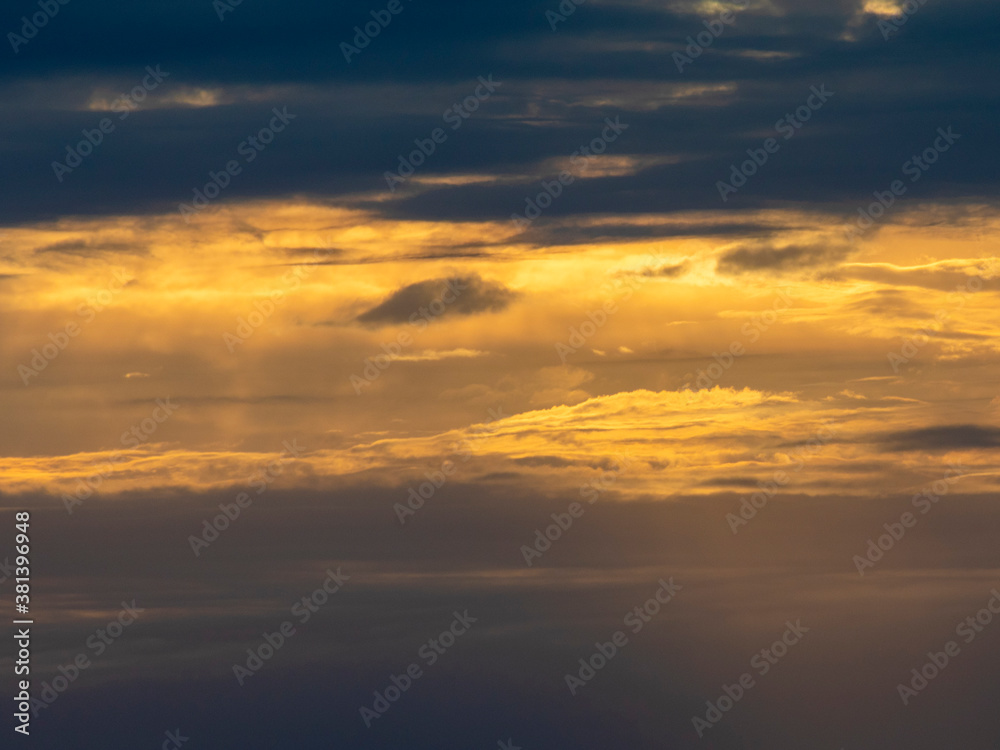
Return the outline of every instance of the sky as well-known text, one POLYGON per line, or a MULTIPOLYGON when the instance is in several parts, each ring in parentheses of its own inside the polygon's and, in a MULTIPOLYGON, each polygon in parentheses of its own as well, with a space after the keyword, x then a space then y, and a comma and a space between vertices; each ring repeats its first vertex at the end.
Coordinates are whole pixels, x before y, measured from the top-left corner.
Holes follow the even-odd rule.
MULTIPOLYGON (((831 750, 1000 748, 1000 648, 998 297, 1000 290, 997 117, 999 8, 987 0, 579 0, 454 4, 425 0, 356 2, 13 0, 0 12, 0 166, 0 518, 0 590, 13 613, 18 512, 31 512, 31 736, 7 709, 2 730, 27 747, 506 749, 831 750)), ((4 696, 17 695, 16 648, 0 653, 4 696)))

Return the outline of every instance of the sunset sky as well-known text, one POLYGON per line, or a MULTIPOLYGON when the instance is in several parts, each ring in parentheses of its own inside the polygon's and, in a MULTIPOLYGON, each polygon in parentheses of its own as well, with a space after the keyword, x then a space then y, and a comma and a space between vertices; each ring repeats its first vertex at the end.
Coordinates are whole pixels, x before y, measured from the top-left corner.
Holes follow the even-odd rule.
MULTIPOLYGON (((29 747, 157 748, 179 727, 187 748, 645 748, 725 750, 1000 749, 1000 628, 987 605, 1000 585, 1000 404, 997 5, 985 0, 663 0, 545 0, 509 3, 188 1, 168 4, 17 0, 3 10, 0 218, 0 502, 0 559, 13 557, 14 511, 32 510, 33 693, 85 651, 94 663, 33 718, 29 747), (86 645, 133 598, 144 611, 103 654, 86 645), (620 629, 629 639, 582 689, 567 679, 620 629), (235 669, 288 619, 297 629, 250 678, 235 669), (431 663, 418 652, 466 610, 476 621, 431 663), (799 622, 810 630, 764 673, 751 660, 799 622), (679 591, 633 633, 627 615, 667 582, 679 591), (961 650, 919 691, 912 675, 952 639, 961 650), (340 571, 341 587, 302 622, 293 607, 340 571), (423 673, 382 713, 375 698, 414 662, 423 673), (710 708, 747 672, 755 682, 715 721, 710 708)), ((1 683, 14 691, 13 658, 3 652, 1 683)))

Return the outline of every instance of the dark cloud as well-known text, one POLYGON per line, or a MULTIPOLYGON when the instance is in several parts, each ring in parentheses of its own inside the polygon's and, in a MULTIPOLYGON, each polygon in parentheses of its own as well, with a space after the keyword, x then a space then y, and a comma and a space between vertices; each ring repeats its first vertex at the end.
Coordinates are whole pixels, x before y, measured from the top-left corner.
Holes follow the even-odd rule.
POLYGON ((33 250, 35 254, 43 254, 56 253, 86 257, 102 253, 115 253, 135 255, 143 255, 148 254, 148 250, 144 247, 128 243, 104 242, 86 239, 84 240, 72 240, 50 244, 33 250))
POLYGON ((879 289, 867 294, 861 294, 847 304, 848 309, 882 316, 922 320, 930 317, 926 305, 912 299, 907 290, 899 289, 879 289))
POLYGON ((760 480, 750 477, 722 477, 705 480, 699 486, 720 487, 731 487, 744 488, 755 487, 760 480))
POLYGON ((556 456, 544 455, 538 455, 512 459, 511 462, 520 465, 535 467, 543 466, 558 467, 566 467, 578 464, 579 462, 556 456))
POLYGON ((756 223, 751 221, 736 223, 729 222, 723 223, 708 221, 704 223, 665 224, 653 224, 603 223, 596 225, 580 225, 574 222, 555 221, 551 222, 540 220, 515 238, 517 243, 523 242, 546 247, 557 245, 561 246, 620 240, 629 240, 651 238, 699 237, 725 237, 738 236, 742 238, 768 236, 774 228, 762 223, 756 223))
POLYGON ((845 738, 877 738, 850 746, 878 748, 882 732, 910 749, 987 748, 1000 731, 994 711, 999 655, 984 642, 971 644, 978 658, 954 662, 954 689, 941 691, 916 714, 901 710, 894 686, 959 619, 983 608, 993 584, 980 574, 998 563, 994 497, 954 493, 935 509, 935 533, 902 543, 861 580, 850 559, 910 498, 780 493, 736 540, 723 518, 741 503, 737 493, 592 505, 529 571, 518 548, 580 498, 576 486, 552 498, 522 487, 446 484, 406 527, 396 523, 390 507, 406 495, 406 487, 316 491, 273 489, 250 506, 196 559, 186 540, 241 488, 203 494, 163 491, 93 497, 70 518, 57 497, 0 495, 4 509, 31 507, 46 544, 33 567, 39 638, 32 665, 39 689, 77 652, 87 652, 94 662, 32 726, 32 748, 66 748, 70 732, 101 731, 105 747, 159 746, 168 727, 213 748, 266 747, 325 748, 333 736, 352 747, 390 750, 405 731, 407 748, 495 748, 499 738, 524 738, 518 746, 592 749, 620 747, 696 749, 705 746, 687 732, 692 718, 748 667, 750 657, 780 637, 788 618, 812 629, 775 671, 763 676, 741 710, 712 728, 711 742, 721 750, 745 749, 737 734, 767 748, 840 747, 845 738), (369 731, 357 711, 414 660, 422 643, 443 631, 456 608, 480 619, 369 731), (620 628, 628 634, 628 644, 577 696, 569 695, 564 677, 620 628), (128 598, 147 610, 100 658, 84 644, 128 598), (288 619, 297 632, 240 688, 231 668, 288 619), (622 618, 652 595, 661 576, 682 585, 675 599, 634 634, 622 618), (303 625, 289 608, 319 586, 331 566, 351 578, 303 625), (92 715, 108 705, 120 706, 129 720, 96 728, 92 715), (838 700, 847 712, 831 717, 828 707, 838 700), (927 609, 944 608, 941 618, 926 618, 927 609))
MULTIPOLYGON (((34 692, 52 680, 125 599, 135 597, 147 612, 32 725, 32 747, 159 747, 176 726, 194 746, 470 750, 511 738, 516 747, 601 749, 997 748, 1000 653, 982 634, 910 711, 893 689, 962 618, 983 608, 1000 558, 995 495, 954 494, 862 579, 850 560, 910 503, 907 495, 871 497, 867 474, 901 452, 1000 447, 1000 428, 963 423, 873 436, 871 464, 848 463, 840 472, 857 474, 857 496, 810 491, 833 484, 803 478, 768 501, 751 527, 734 537, 725 519, 756 479, 716 479, 717 492, 677 495, 665 461, 648 497, 620 504, 609 490, 528 569, 520 549, 581 499, 577 485, 558 492, 512 470, 448 481, 404 527, 392 511, 410 489, 376 475, 330 491, 274 487, 242 512, 199 558, 188 542, 242 490, 96 492, 70 517, 57 496, 0 496, 4 512, 33 509, 34 692), (412 662, 422 641, 441 632, 457 607, 481 621, 368 731, 356 710, 412 662), (563 677, 622 625, 622 615, 648 599, 658 577, 675 577, 685 588, 575 697, 563 677), (690 723, 797 617, 814 630, 700 741, 690 723), (289 608, 339 565, 352 580, 240 689, 231 668, 289 617, 289 608)), ((607 152, 637 166, 583 173, 514 241, 484 227, 482 245, 426 246, 403 260, 482 257, 496 241, 534 249, 661 237, 718 237, 741 244, 718 262, 722 273, 821 271, 847 256, 842 247, 767 245, 778 228, 760 209, 791 208, 850 219, 948 124, 964 136, 887 215, 881 226, 924 202, 997 204, 1000 149, 993 125, 1000 114, 1000 6, 993 0, 928 2, 887 43, 859 0, 756 1, 682 74, 671 58, 715 11, 701 0, 584 2, 553 33, 545 17, 560 0, 472 3, 414 0, 348 64, 340 50, 387 0, 240 2, 220 22, 213 0, 137 3, 131 0, 71 1, 0 68, 2 182, 0 225, 81 216, 175 213, 271 118, 270 108, 286 106, 297 118, 207 207, 259 198, 293 198, 419 221, 507 221, 552 178, 551 165, 595 138, 605 117, 621 115, 629 127, 607 152), (86 109, 95 91, 127 92, 157 63, 171 75, 61 182, 50 167, 108 113, 86 109), (391 195, 383 175, 488 73, 504 84, 391 195), (724 205, 715 186, 821 83, 837 93, 724 205), (179 91, 217 89, 219 106, 170 104, 179 91), (484 176, 464 184, 419 179, 454 174, 484 176)), ((44 390, 96 372, 97 361, 120 372, 198 372, 205 388, 229 381, 199 357, 124 354, 82 344, 53 363, 32 420, 52 429, 24 432, 18 455, 70 453, 80 412, 44 390)), ((411 283, 351 311, 364 326, 400 323, 444 296, 449 284, 464 286, 444 315, 477 315, 507 308, 517 293, 496 282, 458 274, 411 283)), ((745 357, 746 379, 789 384, 852 377, 851 363, 808 354, 808 371, 791 358, 745 357)), ((195 395, 183 403, 248 407, 237 422, 257 444, 256 421, 275 422, 274 405, 314 407, 315 393, 254 396, 242 380, 238 396, 195 395)), ((467 385, 455 367, 425 364, 433 378, 417 378, 403 365, 383 377, 429 381, 422 411, 405 403, 394 414, 408 429, 429 431, 425 408, 442 388, 467 385)), ((841 277, 943 289, 965 281, 965 271, 853 270, 841 277)), ((874 314, 927 317, 913 289, 859 294, 848 307, 874 314)), ((350 368, 321 348, 277 357, 290 390, 298 367, 350 368)), ((81 240, 42 247, 49 261, 124 248, 81 240)), ((17 33, 38 0, 15 0, 3 8, 0 31, 17 33)), ((571 459, 532 455, 528 429, 514 466, 565 466, 571 459)), ((271 377, 253 358, 235 369, 242 379, 271 377)), ((293 248, 273 262, 311 262, 312 248, 293 248)), ((679 262, 643 272, 669 279, 685 273, 679 262)), ((318 264, 384 262, 335 253, 318 264)), ((143 400, 126 393, 103 404, 142 408, 143 400)), ((184 423, 170 423, 156 437, 170 442, 184 423)), ((588 466, 616 470, 610 457, 588 466)))
MULTIPOLYGON (((858 2, 783 4, 778 25, 773 14, 751 8, 681 75, 670 53, 702 25, 697 6, 583 5, 553 34, 544 16, 553 4, 540 0, 466 9, 430 0, 411 4, 349 65, 338 48, 373 9, 363 2, 300 5, 294 14, 281 5, 242 3, 220 23, 211 3, 140 7, 117 1, 65 7, 0 72, 0 94, 17 112, 0 124, 7 178, 0 203, 0 221, 8 224, 67 215, 172 212, 235 154, 237 145, 266 121, 271 106, 286 106, 299 117, 217 200, 221 203, 249 198, 301 196, 344 201, 385 189, 384 172, 441 122, 441 112, 474 89, 476 76, 493 73, 504 85, 418 170, 421 177, 453 172, 525 177, 524 184, 440 185, 364 205, 387 216, 429 219, 506 219, 536 192, 539 166, 592 140, 604 117, 621 114, 630 127, 608 153, 671 159, 622 178, 579 179, 545 212, 545 219, 600 213, 643 214, 722 208, 715 186, 784 114, 801 105, 811 86, 824 83, 837 94, 725 206, 733 210, 803 204, 849 216, 898 176, 903 162, 926 147, 938 127, 952 124, 963 137, 901 201, 898 210, 919 200, 996 199, 1000 145, 977 123, 993 121, 998 113, 995 34, 1000 10, 988 1, 927 6, 887 44, 872 17, 858 14, 858 2), (125 120, 70 174, 58 183, 50 165, 105 115, 83 107, 94 89, 119 92, 142 80, 146 64, 171 72, 147 106, 125 120), (220 89, 225 106, 166 106, 165 101, 182 89, 220 89), (754 59, 740 54, 754 49, 790 54, 787 59, 754 59), (678 97, 661 96, 665 87, 688 87, 695 93, 678 97), (725 95, 696 87, 729 86, 725 95), (602 96, 586 95, 599 82, 602 96)), ((10 7, 2 28, 18 29, 29 6, 10 7)))
POLYGON ((917 268, 895 267, 887 264, 873 265, 859 265, 847 264, 824 275, 824 279, 838 280, 845 279, 859 279, 873 281, 887 285, 934 289, 941 291, 960 291, 972 294, 992 287, 991 280, 994 273, 993 263, 982 261, 968 264, 955 263, 945 267, 917 268))
POLYGON ((443 315, 470 315, 504 310, 515 298, 517 293, 500 283, 483 279, 476 274, 466 276, 460 276, 422 281, 400 288, 379 304, 357 316, 356 320, 364 324, 381 325, 410 322, 415 315, 424 320, 432 320, 443 315), (442 307, 443 312, 435 311, 442 307))
POLYGON ((717 269, 722 273, 735 274, 756 271, 786 271, 823 266, 838 261, 847 255, 849 251, 845 247, 833 245, 794 245, 779 248, 770 246, 743 246, 727 252, 718 260, 717 269))
POLYGON ((651 268, 644 269, 639 275, 646 277, 675 278, 684 274, 688 270, 689 265, 686 261, 682 263, 651 268))
POLYGON ((985 426, 967 424, 932 427, 892 433, 885 436, 882 440, 891 451, 940 451, 970 449, 988 449, 1000 447, 1000 428, 985 426))
POLYGON ((932 338, 948 339, 953 340, 963 340, 980 341, 991 340, 996 337, 992 334, 978 333, 966 331, 932 331, 927 331, 927 335, 932 338))

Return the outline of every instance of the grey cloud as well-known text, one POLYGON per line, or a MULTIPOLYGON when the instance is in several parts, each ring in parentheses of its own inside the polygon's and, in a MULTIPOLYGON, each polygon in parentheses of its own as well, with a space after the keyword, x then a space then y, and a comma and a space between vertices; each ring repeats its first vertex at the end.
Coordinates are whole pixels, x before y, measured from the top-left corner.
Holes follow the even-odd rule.
POLYGON ((899 451, 942 451, 960 449, 988 449, 1000 447, 1000 428, 968 424, 941 426, 890 433, 883 438, 883 442, 887 444, 890 450, 899 451))
POLYGON ((69 240, 48 245, 33 250, 35 254, 59 253, 68 255, 89 256, 104 252, 137 255, 143 255, 149 253, 146 247, 129 243, 105 242, 90 240, 69 240))
POLYGON ((771 246, 742 246, 727 252, 719 259, 717 267, 720 272, 731 274, 738 274, 754 271, 786 271, 817 267, 835 262, 846 256, 849 252, 846 247, 835 245, 792 245, 779 248, 771 246))
MULTIPOLYGON (((753 716, 775 750, 800 748, 802 737, 821 737, 824 747, 845 736, 870 736, 863 706, 896 698, 890 687, 911 665, 878 649, 891 636, 909 653, 922 655, 940 634, 940 624, 922 616, 940 605, 972 614, 985 603, 991 583, 967 575, 997 564, 994 497, 953 494, 935 510, 935 544, 902 544, 860 585, 848 554, 863 551, 863 537, 897 515, 907 496, 869 498, 781 493, 736 544, 723 518, 740 504, 737 492, 593 505, 529 572, 517 548, 579 498, 576 486, 549 497, 517 486, 448 483, 421 512, 413 528, 392 524, 390 506, 406 495, 406 487, 269 492, 196 559, 185 540, 241 488, 198 494, 167 491, 96 497, 70 519, 56 497, 0 495, 0 507, 32 509, 48 538, 36 575, 48 629, 34 656, 40 679, 48 679, 101 623, 79 613, 114 612, 122 598, 135 598, 148 612, 42 718, 33 747, 66 748, 68 727, 87 727, 97 706, 124 705, 132 719, 107 728, 107 747, 132 747, 174 725, 221 748, 281 746, 290 725, 261 720, 275 710, 295 721, 296 748, 328 748, 330 736, 373 750, 398 747, 392 734, 405 726, 413 750, 494 746, 500 732, 528 737, 522 747, 564 747, 568 726, 579 750, 616 747, 616 739, 640 731, 634 748, 697 748, 697 739, 672 734, 720 691, 712 673, 727 674, 780 634, 786 618, 817 629, 781 668, 789 699, 760 703, 753 716), (481 620, 371 731, 359 720, 357 709, 412 660, 421 641, 440 632, 458 607, 481 620), (661 576, 683 585, 677 601, 633 638, 612 667, 570 701, 563 676, 622 624, 622 616, 650 596, 661 576), (295 620, 296 635, 242 690, 235 685, 231 668, 285 620, 295 620), (352 579, 304 625, 288 609, 338 566, 352 579), (823 724, 828 705, 846 694, 862 718, 823 724), (819 694, 800 690, 818 672, 827 676, 819 694), (85 555, 73 545, 81 537, 92 541, 85 555), (856 663, 866 664, 866 679, 858 683, 856 663)), ((918 750, 952 746, 986 747, 997 720, 948 722, 958 712, 977 716, 964 690, 927 704, 926 726, 897 710, 884 730, 918 750)), ((997 667, 992 657, 968 662, 966 677, 986 685, 997 667)), ((742 746, 725 740, 719 750, 742 746)))
POLYGON ((923 319, 928 317, 927 307, 911 300, 906 291, 895 289, 881 289, 869 294, 861 295, 859 299, 852 300, 847 308, 876 315, 915 319, 923 319))
POLYGON ((646 277, 675 278, 682 275, 688 270, 689 265, 686 261, 681 263, 672 265, 666 265, 654 268, 648 268, 643 270, 640 275, 646 277))
MULTIPOLYGON (((456 276, 422 281, 400 288, 379 304, 357 316, 356 320, 364 324, 383 325, 407 322, 423 308, 427 310, 433 302, 444 303, 444 315, 452 314, 465 315, 502 311, 517 297, 516 292, 497 282, 485 280, 476 274, 466 276, 456 276), (448 302, 453 297, 454 301, 448 302)), ((429 313, 433 318, 434 314, 432 309, 429 313)))
POLYGON ((578 462, 556 456, 542 455, 533 456, 511 459, 512 463, 533 467, 545 466, 556 467, 565 467, 574 465, 578 462))
POLYGON ((845 265, 828 274, 828 278, 839 280, 844 278, 866 280, 897 286, 901 285, 945 291, 959 291, 972 292, 986 288, 985 276, 989 276, 994 272, 986 262, 969 263, 967 270, 979 272, 982 276, 967 273, 964 265, 948 268, 896 268, 883 265, 877 266, 845 265))

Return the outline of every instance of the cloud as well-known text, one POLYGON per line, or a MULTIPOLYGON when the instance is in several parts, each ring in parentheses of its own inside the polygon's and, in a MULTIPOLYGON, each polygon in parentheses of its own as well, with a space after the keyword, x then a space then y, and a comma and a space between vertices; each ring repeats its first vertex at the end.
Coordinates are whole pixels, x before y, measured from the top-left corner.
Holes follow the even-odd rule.
POLYGON ((845 306, 849 310, 880 317, 884 319, 892 317, 921 319, 927 316, 927 307, 912 299, 905 290, 892 288, 881 288, 869 294, 860 295, 845 306))
POLYGON ((557 467, 561 468, 574 466, 577 462, 557 456, 543 455, 530 456, 512 459, 512 463, 533 467, 544 466, 557 467))
POLYGON ((891 433, 884 437, 883 441, 888 444, 889 449, 895 451, 939 451, 969 449, 987 449, 1000 447, 1000 428, 966 424, 931 427, 891 433))
POLYGON ((427 320, 447 314, 468 315, 489 312, 498 312, 506 308, 517 295, 514 291, 500 283, 482 279, 477 273, 467 276, 458 276, 421 281, 400 288, 379 304, 358 316, 356 320, 361 323, 379 325, 409 322, 414 316, 427 320))
POLYGON ((717 270, 722 273, 731 274, 738 274, 755 271, 788 271, 823 266, 836 262, 846 256, 848 252, 847 247, 831 245, 791 245, 783 247, 765 246, 741 246, 724 253, 717 263, 717 270))
POLYGON ((578 217, 568 221, 553 220, 546 223, 536 222, 518 234, 518 241, 532 244, 539 247, 562 246, 608 241, 631 241, 651 238, 660 239, 683 237, 728 237, 737 236, 743 239, 766 234, 772 229, 768 224, 749 221, 726 221, 713 216, 694 217, 686 216, 681 220, 673 222, 659 221, 651 224, 648 217, 635 218, 631 223, 625 215, 616 215, 610 219, 590 220, 589 224, 581 224, 578 217))
POLYGON ((406 355, 400 355, 395 358, 401 361, 410 361, 414 362, 429 361, 438 361, 443 359, 456 358, 474 358, 487 356, 490 352, 463 348, 439 351, 433 350, 425 350, 418 354, 406 355))
POLYGON ((72 255, 88 256, 104 252, 108 252, 139 255, 148 253, 146 248, 138 245, 125 242, 104 241, 87 238, 88 239, 67 240, 40 247, 34 250, 35 254, 58 253, 72 255))
POLYGON ((678 264, 661 266, 656 268, 645 268, 639 275, 646 277, 671 278, 675 278, 685 273, 689 269, 689 265, 686 261, 678 264))
POLYGON ((950 259, 921 266, 906 267, 887 263, 857 263, 845 264, 824 277, 832 280, 853 279, 871 281, 888 285, 917 287, 945 291, 960 290, 974 292, 983 287, 983 279, 994 279, 998 272, 996 259, 950 259))

